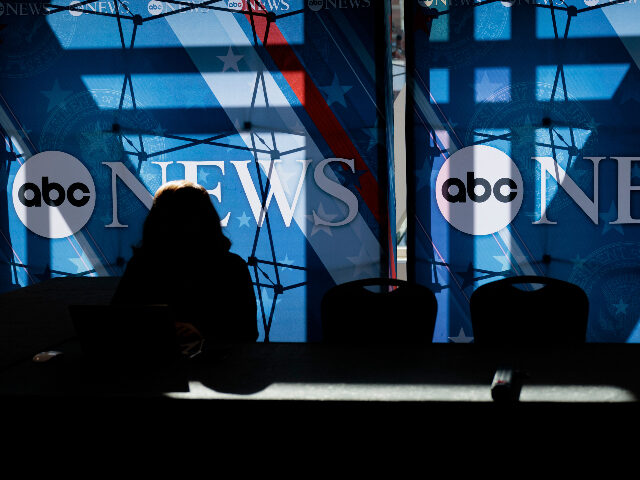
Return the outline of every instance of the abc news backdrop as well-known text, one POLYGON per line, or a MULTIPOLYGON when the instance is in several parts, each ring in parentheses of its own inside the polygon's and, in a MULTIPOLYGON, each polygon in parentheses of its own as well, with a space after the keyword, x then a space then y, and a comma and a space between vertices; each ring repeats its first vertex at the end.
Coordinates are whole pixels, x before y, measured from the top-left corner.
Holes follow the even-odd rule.
MULTIPOLYGON (((153 0, 77 1, 55 0, 52 5, 28 1, 0 3, 0 70, 1 86, 0 121, 4 142, 1 186, 7 189, 0 206, 0 290, 5 291, 60 276, 119 276, 141 237, 142 225, 157 189, 166 181, 187 178, 207 188, 222 220, 224 233, 233 241, 232 250, 250 262, 256 292, 261 339, 300 341, 320 339, 319 301, 331 285, 364 277, 395 275, 394 242, 389 215, 393 166, 392 152, 389 2, 316 0, 203 0, 164 2, 153 0)), ((198 263, 198 256, 185 250, 184 261, 198 263)))
MULTIPOLYGON (((640 299, 637 292, 640 284, 640 116, 640 4, 592 0, 485 2, 431 0, 405 2, 409 71, 413 74, 408 96, 408 177, 414 180, 409 186, 409 241, 415 255, 409 270, 419 282, 429 285, 437 292, 439 307, 435 341, 470 342, 473 338, 469 312, 469 297, 481 284, 513 275, 547 275, 577 284, 587 293, 590 303, 588 342, 639 342, 640 299)), ((517 316, 517 312, 503 312, 497 304, 495 314, 517 316)))

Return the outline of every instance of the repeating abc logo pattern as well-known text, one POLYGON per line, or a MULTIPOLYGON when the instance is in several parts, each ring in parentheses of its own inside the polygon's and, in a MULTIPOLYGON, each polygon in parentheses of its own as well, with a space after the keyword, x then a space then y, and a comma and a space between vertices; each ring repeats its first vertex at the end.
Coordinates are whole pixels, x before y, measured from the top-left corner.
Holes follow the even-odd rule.
POLYGON ((148 4, 148 12, 152 15, 158 15, 162 13, 164 8, 163 3, 159 1, 155 0, 151 0, 148 4))
POLYGON ((322 9, 324 5, 324 0, 308 0, 308 7, 313 11, 318 11, 322 9))
MULTIPOLYGON (((73 16, 80 16, 84 13, 82 11, 76 10, 70 10, 69 13, 73 16)), ((70 2, 69 6, 74 6, 80 3, 80 1, 79 0, 75 0, 70 2)), ((82 9, 82 5, 79 5, 79 8, 82 9)))
POLYGON ((244 4, 243 0, 228 0, 227 3, 227 7, 231 9, 239 11, 243 9, 244 5, 244 4))
POLYGON ((96 191, 92 177, 86 167, 76 158, 63 152, 51 151, 37 154, 27 160, 19 169, 14 180, 12 193, 14 206, 16 213, 24 225, 34 233, 47 238, 63 238, 75 233, 85 226, 92 214, 95 206, 96 191))
POLYGON ((478 145, 463 148, 449 157, 440 170, 436 182, 436 200, 441 213, 452 226, 465 233, 472 235, 485 235, 497 232, 511 223, 521 207, 523 196, 523 183, 519 170, 511 159, 503 152, 495 148, 483 145, 478 145))

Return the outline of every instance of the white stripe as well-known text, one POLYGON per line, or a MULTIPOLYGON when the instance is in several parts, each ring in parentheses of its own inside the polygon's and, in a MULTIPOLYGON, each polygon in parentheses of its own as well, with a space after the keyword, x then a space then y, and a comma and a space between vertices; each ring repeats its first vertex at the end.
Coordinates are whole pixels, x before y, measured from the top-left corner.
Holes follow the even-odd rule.
MULTIPOLYGON (((312 180, 303 185, 301 198, 306 199, 307 205, 299 204, 294 213, 295 221, 336 283, 342 283, 354 279, 354 264, 348 260, 347 256, 356 256, 364 252, 363 258, 367 265, 379 265, 380 257, 380 244, 360 214, 349 224, 342 227, 331 228, 332 238, 327 238, 324 231, 313 232, 312 225, 306 217, 322 203, 325 207, 333 203, 332 211, 338 210, 334 221, 338 219, 338 215, 346 215, 346 207, 339 201, 334 199, 319 189, 312 180), (343 246, 354 246, 354 251, 345 250, 343 246)), ((307 149, 303 159, 311 159, 315 165, 324 158, 320 151, 302 125, 295 112, 286 101, 286 97, 278 87, 272 73, 267 70, 258 55, 254 53, 251 57, 245 56, 245 60, 257 70, 263 70, 270 103, 281 105, 286 102, 287 107, 282 107, 265 117, 265 122, 277 115, 282 123, 292 131, 301 132, 305 135, 281 135, 280 142, 287 140, 286 149, 278 143, 278 149, 282 151, 303 146, 307 149)), ((180 41, 185 45, 191 45, 204 35, 210 37, 224 32, 232 45, 245 45, 250 41, 238 23, 236 14, 225 12, 215 12, 215 14, 203 15, 195 29, 193 23, 186 22, 178 16, 166 17, 167 21, 180 41)), ((220 104, 225 110, 247 146, 251 147, 251 135, 240 131, 239 126, 249 120, 250 108, 249 104, 244 112, 237 109, 227 110, 231 105, 237 105, 235 90, 226 88, 217 82, 218 74, 201 73, 203 78, 220 104)), ((197 68, 210 63, 210 59, 197 56, 198 52, 185 47, 197 68)), ((260 135, 271 148, 271 137, 269 133, 260 135)), ((325 172, 333 180, 337 180, 328 167, 325 172)), ((219 43, 219 38, 211 40, 212 45, 219 43)), ((267 155, 258 155, 258 159, 268 159, 267 155)), ((262 85, 257 94, 262 95, 262 85)), ((257 149, 264 146, 260 144, 256 144, 257 149)), ((310 169, 310 177, 314 165, 310 169)))

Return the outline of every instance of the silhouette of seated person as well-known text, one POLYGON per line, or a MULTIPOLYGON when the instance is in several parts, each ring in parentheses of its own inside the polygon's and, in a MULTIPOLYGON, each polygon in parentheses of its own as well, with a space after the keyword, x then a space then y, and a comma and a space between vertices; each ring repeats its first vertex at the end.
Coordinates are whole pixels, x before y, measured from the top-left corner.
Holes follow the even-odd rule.
POLYGON ((112 300, 112 304, 168 305, 174 315, 179 342, 182 347, 200 345, 203 339, 213 344, 255 342, 258 336, 256 299, 247 264, 241 257, 229 251, 232 242, 223 234, 219 217, 206 190, 202 186, 186 181, 174 181, 165 184, 157 191, 151 208, 143 226, 142 241, 129 261, 112 300))

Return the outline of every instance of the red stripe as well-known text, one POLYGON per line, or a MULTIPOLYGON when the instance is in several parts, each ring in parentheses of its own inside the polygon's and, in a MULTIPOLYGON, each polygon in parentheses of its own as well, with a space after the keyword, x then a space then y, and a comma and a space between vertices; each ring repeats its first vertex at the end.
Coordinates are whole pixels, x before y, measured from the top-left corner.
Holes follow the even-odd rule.
MULTIPOLYGON (((322 136, 337 158, 354 159, 356 170, 362 170, 367 171, 359 177, 360 187, 358 191, 377 221, 380 222, 380 216, 377 181, 353 144, 348 135, 316 86, 309 76, 293 50, 275 23, 271 23, 266 49, 279 69, 301 104, 305 109, 322 136)), ((267 18, 253 16, 256 34, 260 39, 264 39, 267 23, 267 18)), ((251 22, 251 16, 247 14, 246 18, 251 22)))
POLYGON ((388 244, 389 252, 389 262, 390 278, 397 279, 396 258, 395 252, 391 226, 389 220, 388 229, 388 238, 389 246, 388 244))

